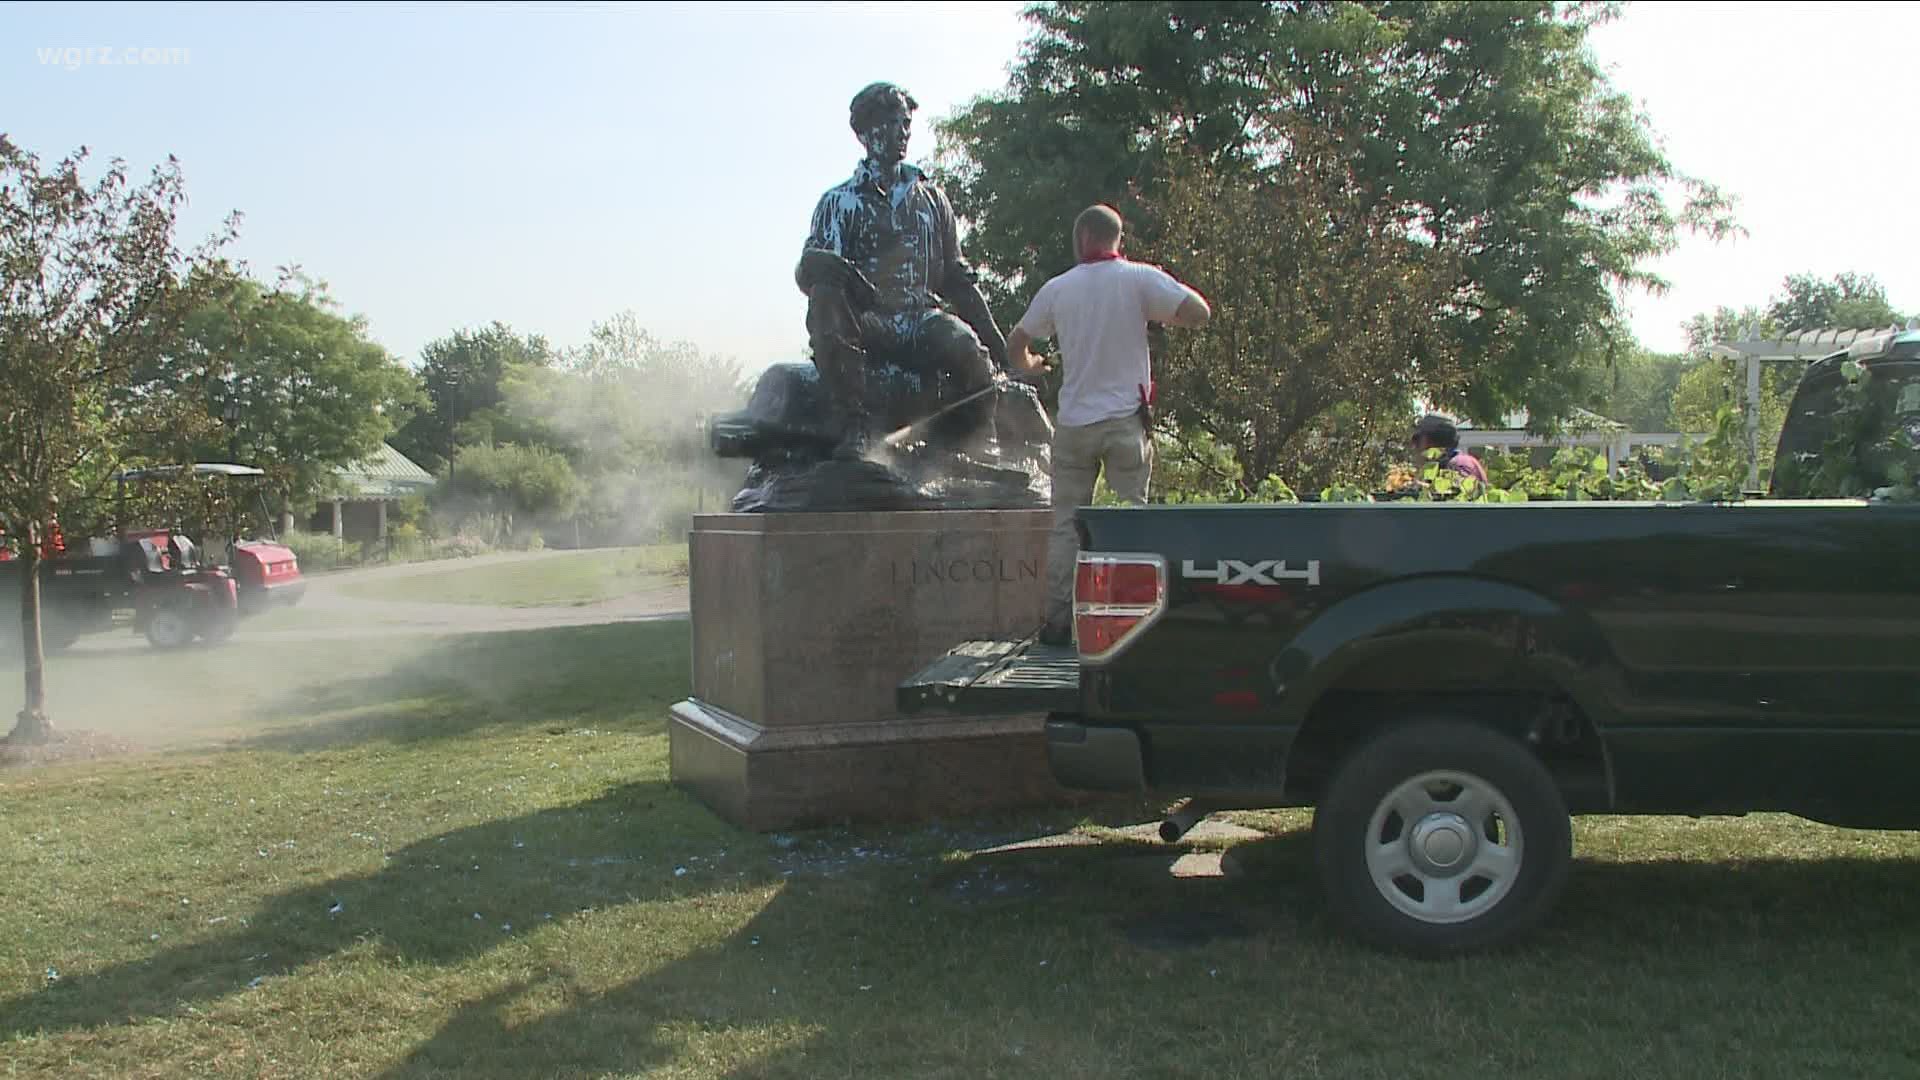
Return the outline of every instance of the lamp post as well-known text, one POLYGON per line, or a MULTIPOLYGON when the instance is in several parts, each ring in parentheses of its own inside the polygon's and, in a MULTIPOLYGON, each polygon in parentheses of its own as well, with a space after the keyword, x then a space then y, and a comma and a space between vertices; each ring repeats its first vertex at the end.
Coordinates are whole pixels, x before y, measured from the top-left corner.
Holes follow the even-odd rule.
POLYGON ((222 416, 228 431, 229 463, 237 463, 237 452, 238 434, 237 425, 241 415, 241 408, 237 400, 229 399, 223 407, 222 416))
MULTIPOLYGON (((241 416, 241 406, 235 398, 229 398, 223 405, 221 414, 228 432, 228 463, 237 463, 238 423, 241 416)), ((226 530, 228 534, 225 538, 227 546, 226 561, 230 565, 240 537, 240 526, 237 515, 229 517, 226 530)))

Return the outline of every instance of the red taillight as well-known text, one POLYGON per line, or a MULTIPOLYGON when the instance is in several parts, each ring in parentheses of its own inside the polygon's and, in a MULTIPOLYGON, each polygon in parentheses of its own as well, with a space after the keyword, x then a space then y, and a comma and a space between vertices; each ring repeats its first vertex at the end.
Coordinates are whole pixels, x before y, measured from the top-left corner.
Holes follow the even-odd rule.
POLYGON ((1142 617, 1078 613, 1076 617, 1076 639, 1078 648, 1085 659, 1095 659, 1107 656, 1113 653, 1131 630, 1142 621, 1142 617))
POLYGON ((1125 643, 1145 630, 1164 608, 1166 591, 1166 563, 1158 555, 1122 555, 1084 552, 1079 555, 1075 584, 1075 629, 1079 652, 1085 660, 1102 660, 1115 654, 1125 643))
POLYGON ((1108 556, 1090 556, 1082 559, 1078 564, 1075 596, 1078 601, 1104 605, 1153 607, 1160 601, 1161 581, 1159 566, 1153 563, 1123 562, 1108 556))

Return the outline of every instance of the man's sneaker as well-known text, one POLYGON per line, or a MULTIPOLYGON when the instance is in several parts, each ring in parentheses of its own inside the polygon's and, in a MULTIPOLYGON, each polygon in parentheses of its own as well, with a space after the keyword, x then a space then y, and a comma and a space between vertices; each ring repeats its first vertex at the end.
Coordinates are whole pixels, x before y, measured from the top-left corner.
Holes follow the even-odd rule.
POLYGON ((1041 630, 1037 639, 1040 644, 1051 646, 1064 646, 1072 644, 1072 632, 1069 626, 1060 624, 1048 623, 1041 630))

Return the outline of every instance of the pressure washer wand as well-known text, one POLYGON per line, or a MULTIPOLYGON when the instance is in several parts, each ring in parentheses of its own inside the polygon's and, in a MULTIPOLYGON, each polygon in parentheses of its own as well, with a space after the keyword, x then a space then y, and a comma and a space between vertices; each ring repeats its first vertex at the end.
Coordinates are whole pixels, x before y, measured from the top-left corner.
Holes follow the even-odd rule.
POLYGON ((919 420, 898 429, 885 437, 882 442, 889 447, 898 447, 908 440, 913 434, 951 412, 1001 388, 1008 381, 1004 372, 996 372, 992 381, 988 385, 957 400, 919 420))

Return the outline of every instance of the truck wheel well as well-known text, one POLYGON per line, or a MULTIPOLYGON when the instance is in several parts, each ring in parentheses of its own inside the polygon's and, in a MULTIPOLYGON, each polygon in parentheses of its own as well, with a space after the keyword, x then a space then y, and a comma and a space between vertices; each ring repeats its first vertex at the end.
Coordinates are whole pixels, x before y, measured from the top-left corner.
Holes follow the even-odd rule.
POLYGON ((1386 729, 1425 718, 1444 718, 1481 724, 1516 739, 1540 758, 1554 777, 1570 812, 1596 812, 1611 808, 1611 780, 1604 745, 1593 721, 1566 696, 1550 691, 1487 691, 1415 694, 1338 690, 1327 693, 1314 707, 1290 747, 1286 761, 1285 790, 1290 804, 1315 804, 1335 770, 1352 750, 1386 729))

